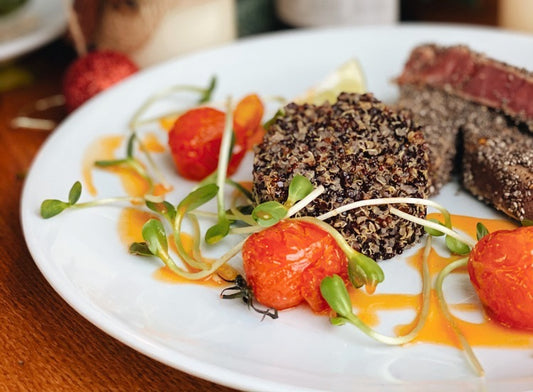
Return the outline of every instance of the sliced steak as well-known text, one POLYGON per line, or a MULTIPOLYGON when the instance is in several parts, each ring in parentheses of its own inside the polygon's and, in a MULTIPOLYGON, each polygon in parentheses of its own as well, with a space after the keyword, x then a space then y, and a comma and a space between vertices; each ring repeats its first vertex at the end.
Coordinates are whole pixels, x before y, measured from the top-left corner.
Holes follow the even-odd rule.
POLYGON ((508 215, 518 220, 533 219, 533 137, 520 130, 517 126, 508 124, 508 120, 503 116, 481 106, 476 115, 472 115, 463 127, 464 152, 462 160, 462 180, 465 187, 474 195, 508 215))
MULTIPOLYGON (((450 78, 454 79, 451 70, 461 70, 460 64, 467 68, 464 58, 482 60, 488 64, 503 64, 476 53, 467 56, 468 49, 464 47, 441 48, 434 45, 425 45, 414 50, 401 77, 400 92, 399 107, 412 111, 415 122, 420 125, 430 148, 430 175, 432 182, 432 191, 436 192, 449 180, 455 162, 460 162, 457 168, 465 188, 475 196, 517 220, 533 219, 533 138, 530 127, 521 121, 523 117, 511 117, 501 111, 509 109, 501 106, 497 109, 481 103, 479 99, 467 99, 467 95, 461 93, 453 86, 463 86, 459 83, 443 84, 444 76, 438 77, 438 67, 450 78), (429 53, 438 53, 438 66, 434 65, 429 72, 418 60, 429 53), (456 57, 455 53, 460 53, 462 57, 456 57), (457 145, 462 145, 461 149, 457 150, 457 145), (421 73, 417 77, 416 70, 421 73), (462 63, 457 59, 463 59, 462 63)), ((517 67, 506 66, 509 70, 508 79, 517 72, 517 67)), ((531 75, 525 71, 520 71, 523 75, 531 75)))
POLYGON ((533 74, 526 70, 489 58, 482 54, 475 52, 464 46, 456 46, 444 47, 432 44, 418 46, 412 51, 402 73, 397 79, 397 83, 401 85, 406 84, 429 86, 445 90, 449 93, 466 99, 470 101, 500 110, 506 114, 528 124, 530 129, 533 129, 533 74))

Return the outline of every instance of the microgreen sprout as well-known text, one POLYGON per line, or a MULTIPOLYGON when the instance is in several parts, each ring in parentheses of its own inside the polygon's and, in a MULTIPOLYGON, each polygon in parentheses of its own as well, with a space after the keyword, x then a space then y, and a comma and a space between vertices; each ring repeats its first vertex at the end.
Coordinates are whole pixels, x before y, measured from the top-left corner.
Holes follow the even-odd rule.
MULTIPOLYGON (((129 125, 130 130, 135 134, 137 127, 145 123, 149 123, 154 121, 157 119, 150 119, 142 121, 140 120, 153 105, 161 100, 179 92, 189 92, 198 93, 199 97, 196 104, 204 104, 210 101, 217 84, 217 80, 215 76, 210 79, 207 88, 190 85, 176 85, 155 94, 148 98, 139 108, 134 114, 131 119, 129 125)), ((169 113, 163 116, 158 116, 157 120, 162 117, 180 114, 183 112, 177 112, 169 113)))
MULTIPOLYGON (((142 233, 148 249, 152 255, 159 257, 168 268, 173 272, 178 275, 191 280, 196 280, 204 278, 214 273, 224 264, 236 255, 242 247, 244 240, 233 247, 221 257, 211 264, 204 266, 198 271, 188 271, 178 266, 168 252, 168 245, 164 228, 161 222, 156 219, 151 219, 143 225, 142 233)), ((137 249, 146 249, 139 245, 137 249)), ((191 260, 189 257, 187 260, 190 266, 191 260)))
MULTIPOLYGON (((428 226, 424 226, 424 228, 425 232, 434 237, 439 237, 444 235, 445 234, 441 231, 428 226)), ((427 220, 429 221, 438 224, 445 226, 437 219, 433 218, 427 220)))
POLYGON ((443 314, 457 336, 469 362, 478 376, 481 377, 484 375, 484 371, 466 338, 456 323, 449 310, 443 292, 443 285, 444 279, 454 270, 466 266, 469 258, 465 257, 452 262, 442 269, 437 276, 435 283, 435 288, 440 306, 443 314))
POLYGON ((252 212, 252 217, 257 224, 263 227, 269 227, 274 225, 287 216, 287 208, 279 202, 275 201, 267 201, 256 206, 252 212))
POLYGON ((286 201, 284 205, 289 208, 293 206, 297 202, 303 199, 307 196, 313 191, 314 187, 310 181, 305 177, 301 175, 295 175, 291 181, 289 185, 288 192, 288 196, 286 201))
POLYGON ((81 183, 78 181, 74 183, 69 192, 68 201, 66 202, 56 199, 48 199, 42 202, 41 207, 41 216, 44 218, 50 218, 62 212, 67 208, 71 207, 77 203, 81 195, 82 187, 81 183))
POLYGON ((65 210, 74 208, 77 209, 91 207, 119 202, 123 202, 140 203, 143 199, 135 197, 116 197, 112 198, 98 199, 86 202, 80 203, 79 200, 82 190, 81 182, 76 181, 70 189, 68 197, 68 201, 63 201, 56 199, 46 199, 41 204, 40 211, 41 217, 47 219, 56 216, 65 210))
POLYGON ((394 337, 381 334, 368 326, 353 312, 353 305, 349 293, 343 280, 340 276, 335 275, 324 278, 321 282, 320 289, 322 295, 329 305, 338 315, 330 320, 333 325, 342 325, 346 322, 350 322, 368 336, 380 342, 391 345, 400 345, 408 343, 416 338, 426 322, 429 311, 431 286, 427 262, 431 245, 431 239, 429 238, 424 251, 422 267, 422 308, 418 317, 416 324, 410 332, 405 335, 394 337))
POLYGON ((172 225, 176 217, 176 208, 170 203, 166 201, 159 202, 155 202, 150 200, 145 200, 146 206, 151 210, 163 216, 172 225))
POLYGON ((174 240, 178 254, 184 262, 195 268, 206 270, 208 267, 205 263, 193 257, 186 252, 181 239, 182 225, 183 220, 188 213, 198 208, 206 203, 216 197, 219 192, 219 187, 215 184, 208 184, 191 192, 177 205, 176 214, 173 224, 174 240))
POLYGON ((229 162, 232 153, 233 123, 231 97, 227 98, 226 105, 225 127, 223 132, 216 175, 216 183, 218 187, 218 191, 216 196, 217 200, 217 204, 218 220, 216 224, 212 226, 206 231, 205 240, 208 244, 214 244, 221 240, 229 233, 230 227, 230 222, 226 215, 225 203, 224 186, 226 179, 229 162))

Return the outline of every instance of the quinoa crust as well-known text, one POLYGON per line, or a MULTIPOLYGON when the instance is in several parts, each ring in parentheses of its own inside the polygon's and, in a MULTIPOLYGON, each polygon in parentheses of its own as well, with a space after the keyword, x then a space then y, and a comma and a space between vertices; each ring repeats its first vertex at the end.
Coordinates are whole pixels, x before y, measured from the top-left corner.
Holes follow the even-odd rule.
MULTIPOLYGON (((291 103, 284 108, 284 112, 267 131, 262 143, 256 146, 253 169, 253 192, 257 202, 275 200, 283 202, 287 199, 289 181, 297 174, 307 177, 315 186, 323 185, 326 191, 303 210, 300 215, 317 216, 345 204, 360 200, 387 197, 408 197, 427 198, 429 194, 428 165, 428 149, 421 132, 407 113, 393 111, 370 94, 342 93, 334 105, 327 103, 321 106, 291 103)), ((423 235, 423 229, 418 225, 392 215, 389 206, 373 206, 350 211, 331 218, 327 221, 341 233, 352 247, 377 260, 390 258, 400 253, 423 235)), ((395 207, 419 217, 425 217, 426 209, 422 206, 410 206, 402 204, 395 207)))

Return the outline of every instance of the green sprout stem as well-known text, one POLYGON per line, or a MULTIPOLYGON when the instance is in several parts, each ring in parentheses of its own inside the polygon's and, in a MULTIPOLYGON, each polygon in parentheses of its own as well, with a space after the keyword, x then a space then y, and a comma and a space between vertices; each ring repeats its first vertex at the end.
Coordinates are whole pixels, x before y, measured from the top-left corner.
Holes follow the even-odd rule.
POLYGON ((287 213, 287 217, 291 217, 297 213, 304 208, 325 191, 325 188, 321 185, 317 187, 305 197, 296 203, 291 207, 289 208, 287 213))
POLYGON ((175 263, 170 255, 166 252, 161 252, 157 254, 160 258, 170 270, 180 276, 190 280, 197 280, 202 279, 214 273, 223 265, 233 258, 235 255, 239 253, 242 248, 243 244, 244 246, 245 239, 234 246, 227 252, 221 257, 211 264, 205 269, 200 271, 194 272, 187 271, 180 267, 175 263))
POLYGON ((80 209, 81 208, 85 208, 104 205, 108 204, 112 204, 120 202, 129 202, 134 204, 138 204, 143 203, 144 199, 140 197, 133 197, 126 196, 122 197, 113 197, 109 198, 97 199, 85 202, 77 203, 71 206, 70 208, 80 209))
POLYGON ((226 104, 226 108, 225 125, 220 148, 219 159, 217 170, 216 183, 219 188, 217 196, 217 203, 219 220, 223 220, 227 219, 225 215, 224 190, 224 185, 226 181, 227 171, 231 154, 230 149, 232 142, 232 122, 233 122, 231 106, 231 97, 228 97, 226 104))
POLYGON ((195 260, 202 260, 202 256, 200 248, 201 244, 200 240, 201 236, 201 230, 199 221, 197 217, 193 214, 189 213, 187 216, 192 226, 193 231, 192 238, 193 242, 192 251, 192 255, 195 260))
POLYGON ((231 97, 227 97, 226 106, 225 124, 220 147, 218 164, 216 174, 216 184, 218 187, 218 191, 216 196, 217 204, 217 210, 218 222, 207 230, 205 237, 206 243, 213 244, 219 241, 229 233, 230 227, 230 222, 226 215, 225 203, 224 186, 226 182, 227 172, 230 158, 232 154, 230 150, 232 145, 233 133, 232 101, 231 97))
POLYGON ((437 203, 427 199, 400 197, 394 198, 386 198, 362 200, 344 205, 317 217, 319 220, 325 220, 338 215, 340 213, 367 206, 398 204, 406 204, 423 205, 437 209, 444 216, 445 222, 444 226, 426 219, 419 218, 399 210, 393 207, 389 207, 392 213, 402 218, 426 227, 429 227, 444 233, 457 240, 466 244, 471 247, 475 246, 475 241, 467 236, 461 235, 452 229, 451 218, 450 214, 444 207, 437 203))
POLYGON ((140 149, 143 153, 152 171, 157 177, 158 178, 160 183, 167 189, 171 187, 169 183, 166 179, 166 178, 153 159, 152 156, 142 141, 139 141, 139 145, 140 149))
POLYGON ((429 313, 431 288, 431 282, 428 264, 429 255, 431 250, 431 237, 428 237, 424 251, 422 267, 422 307, 418 316, 416 324, 410 332, 401 336, 393 337, 379 333, 364 323, 358 316, 353 313, 351 301, 343 280, 337 276, 325 278, 321 284, 321 290, 322 294, 330 306, 338 313, 340 317, 335 318, 331 321, 337 324, 343 321, 348 321, 354 325, 368 336, 382 343, 392 345, 400 345, 408 343, 416 338, 425 324, 429 313))
POLYGON ((458 326, 450 312, 444 297, 443 286, 444 279, 455 269, 466 266, 469 258, 465 257, 452 262, 442 269, 436 278, 435 287, 439 304, 443 314, 457 336, 463 348, 469 363, 479 377, 484 377, 484 370, 463 333, 458 326))
MULTIPOLYGON (((182 211, 178 210, 174 223, 174 228, 173 232, 174 238, 174 242, 176 246, 176 250, 181 260, 190 266, 202 270, 207 270, 211 267, 209 265, 200 259, 198 259, 193 255, 188 254, 185 249, 181 238, 182 226, 183 220, 187 214, 182 211)), ((193 225, 194 228, 194 222, 193 225)))
POLYGON ((212 77, 207 88, 189 85, 176 85, 159 92, 153 95, 146 100, 133 115, 129 123, 129 128, 134 133, 137 127, 149 121, 145 121, 141 123, 140 119, 152 105, 160 100, 178 92, 188 91, 201 94, 198 103, 200 104, 208 102, 211 98, 212 93, 216 85, 216 78, 212 77))
POLYGON ((451 218, 449 212, 441 205, 431 200, 418 198, 400 197, 394 197, 390 198, 385 198, 362 200, 344 205, 318 217, 319 219, 324 220, 335 216, 341 213, 365 206, 369 206, 391 204, 408 204, 423 205, 437 209, 444 217, 446 227, 451 227, 451 218))
POLYGON ((406 220, 425 226, 429 227, 442 232, 458 240, 467 244, 471 247, 475 246, 476 242, 470 238, 466 236, 461 235, 453 230, 443 226, 439 224, 426 219, 422 219, 409 214, 395 208, 391 207, 390 209, 393 214, 398 216, 406 220))

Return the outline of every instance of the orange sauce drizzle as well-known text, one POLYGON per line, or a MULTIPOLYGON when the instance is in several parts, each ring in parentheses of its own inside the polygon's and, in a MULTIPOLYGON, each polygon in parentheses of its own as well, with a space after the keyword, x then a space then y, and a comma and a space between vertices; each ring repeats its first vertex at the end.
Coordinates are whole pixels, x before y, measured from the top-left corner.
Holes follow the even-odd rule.
POLYGON ((149 132, 144 135, 144 137, 142 141, 143 145, 148 151, 156 153, 162 153, 166 151, 166 147, 160 142, 155 133, 151 132, 149 132))
MULTIPOLYGON (((508 328, 490 320, 487 314, 485 314, 478 303, 464 302, 466 303, 448 304, 450 310, 452 314, 457 311, 482 314, 482 321, 478 323, 472 322, 453 316, 458 326, 472 346, 498 347, 533 348, 533 333, 508 328)), ((378 312, 390 310, 401 310, 412 309, 418 311, 422 306, 421 294, 405 294, 399 293, 370 295, 363 290, 351 290, 352 300, 360 318, 369 325, 376 326, 379 322, 378 312)), ((453 346, 460 348, 460 344, 454 332, 441 312, 436 292, 432 288, 431 293, 429 315, 422 329, 414 342, 421 342, 434 343, 453 346)), ((452 221, 455 227, 475 238, 475 229, 476 223, 481 221, 490 232, 502 229, 511 229, 517 227, 510 222, 503 220, 480 219, 466 216, 453 216, 452 221)), ((460 257, 442 257, 432 249, 428 261, 428 267, 433 280, 446 264, 460 257)), ((418 271, 422 271, 423 253, 423 248, 405 262, 418 271)), ((404 335, 413 329, 417 321, 416 317, 412 322, 406 325, 397 325, 394 332, 398 335, 404 335)), ((465 269, 457 269, 454 273, 467 273, 465 269)), ((441 218, 436 214, 429 214, 429 218, 441 218)))
POLYGON ((85 152, 82 162, 82 176, 84 181, 85 187, 92 196, 97 196, 97 190, 94 184, 93 177, 94 162, 98 160, 104 160, 115 159, 115 150, 123 143, 124 136, 120 135, 120 136, 115 135, 113 136, 108 136, 98 139, 88 146, 85 152))
POLYGON ((179 116, 177 115, 168 115, 170 116, 163 117, 159 119, 159 123, 162 128, 168 132, 169 131, 170 131, 174 124, 176 120, 179 116))
MULTIPOLYGON (((98 160, 113 160, 124 156, 125 152, 119 151, 123 148, 124 135, 112 135, 100 138, 93 142, 87 149, 82 161, 82 176, 85 187, 92 196, 97 196, 97 191, 93 176, 93 171, 96 167, 93 163, 98 160)), ((140 197, 146 194, 150 188, 149 182, 135 171, 130 168, 117 166, 110 166, 112 167, 98 168, 100 170, 105 170, 115 174, 121 181, 122 186, 124 190, 129 196, 136 197, 140 197)), ((158 140, 154 134, 148 133, 143 140, 143 144, 148 151, 159 153, 166 151, 164 147, 158 140)), ((156 184, 152 193, 155 195, 163 195, 167 193, 171 190, 160 184, 156 184)))
MULTIPOLYGON (((218 269, 216 274, 213 274, 205 278, 197 280, 190 280, 174 273, 170 268, 163 266, 154 273, 155 278, 166 283, 176 284, 181 283, 195 284, 213 287, 218 287, 227 286, 229 281, 234 280, 238 273, 237 270, 229 265, 225 264, 218 269)), ((154 214, 131 207, 122 210, 118 223, 118 230, 121 241, 127 248, 133 242, 140 242, 144 241, 142 235, 142 226, 151 218, 156 218, 158 217, 154 214)), ((187 254, 192 255, 193 251, 193 240, 191 236, 186 233, 181 233, 181 240, 184 248, 187 254)), ((168 243, 171 250, 176 251, 173 237, 169 235, 168 243)), ((210 264, 215 261, 208 258, 202 257, 202 261, 210 264)), ((185 265, 184 268, 190 272, 195 270, 185 265)))

